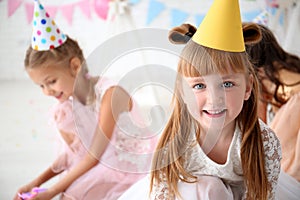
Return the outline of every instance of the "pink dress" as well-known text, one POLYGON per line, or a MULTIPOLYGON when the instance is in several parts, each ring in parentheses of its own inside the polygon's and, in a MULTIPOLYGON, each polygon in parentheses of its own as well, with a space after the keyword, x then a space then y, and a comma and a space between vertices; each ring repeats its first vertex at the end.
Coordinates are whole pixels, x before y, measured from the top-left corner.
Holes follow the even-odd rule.
MULTIPOLYGON (((99 164, 97 165, 80 177, 67 188, 62 195, 62 197, 74 200, 92 200, 96 199, 111 200, 118 199, 119 196, 133 184, 142 178, 150 169, 151 158, 155 147, 158 136, 153 136, 145 127, 140 117, 137 105, 135 102, 131 111, 120 115, 118 119, 111 139, 105 151, 102 155, 99 164)), ((97 99, 95 105, 86 106, 74 100, 69 100, 55 106, 53 113, 53 118, 60 133, 63 148, 60 148, 60 154, 51 167, 54 172, 66 172, 75 166, 84 156, 87 153, 93 137, 94 131, 98 123, 98 116, 101 100, 107 89, 115 85, 112 81, 105 79, 100 79, 95 86, 95 90, 97 99)))

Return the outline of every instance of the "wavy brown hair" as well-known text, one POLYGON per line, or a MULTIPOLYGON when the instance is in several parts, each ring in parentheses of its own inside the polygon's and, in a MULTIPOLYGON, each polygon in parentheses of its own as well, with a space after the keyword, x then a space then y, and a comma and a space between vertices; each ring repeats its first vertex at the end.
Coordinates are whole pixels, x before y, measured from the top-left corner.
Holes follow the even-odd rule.
MULTIPOLYGON (((275 36, 269 28, 265 26, 260 24, 249 23, 243 23, 243 29, 253 29, 253 27, 258 27, 261 33, 261 40, 258 42, 245 42, 246 46, 246 50, 250 58, 250 60, 254 65, 256 70, 263 69, 267 78, 276 86, 273 94, 269 94, 265 89, 261 92, 272 96, 275 101, 275 105, 279 107, 285 103, 288 99, 283 98, 279 95, 278 90, 282 87, 287 86, 291 86, 295 85, 300 84, 300 80, 292 85, 286 85, 280 80, 279 73, 280 70, 285 69, 291 72, 300 74, 300 58, 297 56, 287 52, 281 47, 277 40, 275 36)), ((248 35, 251 35, 253 32, 248 31, 248 35)), ((260 82, 262 78, 259 76, 260 82)), ((265 98, 261 100, 266 101, 265 98)), ((271 101, 267 103, 272 103, 271 101)))
POLYGON ((169 199, 173 199, 174 195, 180 196, 178 191, 177 184, 179 180, 190 183, 197 181, 198 178, 187 172, 183 165, 184 161, 183 154, 188 147, 187 141, 192 130, 196 130, 196 139, 200 138, 200 132, 199 125, 189 112, 182 97, 181 76, 188 76, 192 77, 206 75, 212 73, 225 73, 232 71, 240 73, 244 73, 247 78, 250 75, 254 76, 253 87, 250 98, 244 102, 243 108, 236 120, 242 132, 241 159, 245 185, 247 189, 247 199, 256 200, 263 200, 267 199, 269 188, 265 167, 265 155, 257 113, 258 83, 254 70, 245 52, 237 53, 221 51, 202 46, 189 39, 197 29, 188 24, 184 24, 171 30, 169 37, 172 43, 183 44, 187 43, 182 52, 178 67, 178 73, 173 100, 173 104, 174 108, 170 118, 162 134, 158 144, 156 153, 153 158, 151 178, 151 192, 154 186, 165 181, 167 183, 169 192, 169 199))

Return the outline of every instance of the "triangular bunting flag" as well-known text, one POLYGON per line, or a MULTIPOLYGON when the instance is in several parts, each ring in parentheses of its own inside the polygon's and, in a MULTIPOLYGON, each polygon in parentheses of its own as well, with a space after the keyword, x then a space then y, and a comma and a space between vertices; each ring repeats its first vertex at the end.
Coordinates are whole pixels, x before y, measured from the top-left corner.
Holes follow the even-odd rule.
POLYGON ((132 5, 134 5, 140 2, 142 0, 129 0, 128 3, 132 5))
POLYGON ((77 3, 77 4, 85 16, 89 19, 91 18, 91 12, 90 8, 89 1, 85 0, 83 0, 77 3))
POLYGON ((172 9, 171 12, 171 25, 172 27, 177 26, 181 24, 186 20, 189 15, 189 14, 183 11, 176 9, 172 9))
POLYGON ((243 13, 242 16, 242 21, 249 22, 254 20, 262 11, 263 10, 254 10, 252 11, 243 13))
POLYGON ((278 8, 271 7, 267 7, 267 11, 273 15, 275 15, 275 14, 278 10, 278 8))
POLYGON ((97 15, 101 18, 105 20, 107 19, 108 12, 109 8, 109 0, 94 0, 94 8, 97 15))
POLYGON ((285 22, 285 14, 283 11, 280 15, 279 20, 280 25, 282 25, 283 26, 285 22))
POLYGON ((197 14, 195 17, 196 23, 197 28, 199 26, 203 20, 205 16, 203 13, 203 15, 197 14))
POLYGON ((149 25, 162 11, 166 8, 164 4, 158 1, 154 0, 150 0, 148 11, 147 17, 147 21, 146 24, 149 25))
POLYGON ((67 20, 70 26, 72 23, 74 8, 74 4, 67 4, 69 5, 65 5, 61 7, 61 10, 63 15, 67 20))
POLYGON ((47 12, 52 16, 50 17, 55 18, 56 15, 58 10, 58 6, 47 6, 47 12))
POLYGON ((30 23, 32 22, 33 16, 32 14, 34 9, 34 5, 31 3, 25 3, 25 8, 26 12, 27 22, 30 23))
POLYGON ((8 17, 12 16, 14 13, 22 3, 24 1, 22 0, 8 0, 8 17))

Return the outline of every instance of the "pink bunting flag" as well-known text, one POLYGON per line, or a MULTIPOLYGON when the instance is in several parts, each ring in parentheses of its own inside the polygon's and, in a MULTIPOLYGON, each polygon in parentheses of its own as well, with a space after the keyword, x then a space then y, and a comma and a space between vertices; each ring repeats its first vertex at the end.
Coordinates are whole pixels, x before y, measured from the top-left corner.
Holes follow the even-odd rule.
POLYGON ((72 26, 73 15, 75 4, 67 4, 69 5, 64 5, 61 7, 61 11, 63 15, 67 20, 70 26, 71 24, 72 26))
POLYGON ((106 20, 107 18, 107 16, 109 8, 109 1, 111 0, 94 0, 94 8, 97 15, 101 18, 106 20))
POLYGON ((58 10, 58 6, 48 6, 46 7, 47 9, 48 14, 49 13, 52 18, 55 18, 56 15, 58 10))
POLYGON ((33 13, 32 15, 34 9, 34 5, 31 3, 26 2, 25 5, 26 15, 28 24, 32 22, 33 17, 33 13))
POLYGON ((14 13, 22 3, 24 1, 22 0, 8 0, 8 17, 12 16, 14 13))
POLYGON ((278 0, 266 0, 267 7, 268 6, 272 8, 278 8, 279 6, 278 0))
POLYGON ((83 1, 79 1, 77 4, 77 5, 81 10, 84 15, 89 19, 91 18, 90 2, 89 0, 81 0, 83 1))
MULTIPOLYGON (((33 18, 33 16, 34 4, 30 3, 31 2, 26 2, 25 5, 26 15, 28 23, 31 23, 33 18)), ((58 10, 58 6, 47 6, 47 11, 50 15, 50 17, 51 15, 54 19, 56 15, 58 10)))

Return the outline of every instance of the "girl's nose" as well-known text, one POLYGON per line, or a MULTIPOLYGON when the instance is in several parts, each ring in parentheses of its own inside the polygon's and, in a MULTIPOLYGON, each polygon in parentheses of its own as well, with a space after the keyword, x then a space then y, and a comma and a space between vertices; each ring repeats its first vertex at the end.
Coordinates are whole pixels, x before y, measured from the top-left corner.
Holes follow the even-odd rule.
POLYGON ((43 93, 48 96, 53 96, 54 92, 54 90, 49 87, 45 87, 43 90, 43 93))
POLYGON ((225 93, 223 89, 219 88, 217 88, 211 87, 210 89, 209 87, 209 92, 207 94, 207 103, 208 103, 215 106, 220 106, 224 105, 225 97, 225 93))
POLYGON ((209 76, 205 77, 205 82, 207 86, 206 101, 206 103, 214 107, 220 107, 225 104, 225 91, 223 86, 222 88, 223 82, 222 78, 218 75, 211 75, 213 76, 209 76))

